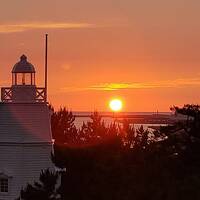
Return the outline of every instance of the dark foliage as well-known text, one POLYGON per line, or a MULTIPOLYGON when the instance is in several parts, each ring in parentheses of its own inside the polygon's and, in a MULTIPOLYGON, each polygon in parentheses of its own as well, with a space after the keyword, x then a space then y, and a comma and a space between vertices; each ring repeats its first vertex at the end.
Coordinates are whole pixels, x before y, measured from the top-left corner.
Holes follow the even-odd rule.
POLYGON ((173 108, 176 112, 187 116, 185 122, 163 127, 151 134, 141 126, 139 129, 135 130, 133 125, 129 125, 128 121, 124 121, 122 126, 119 126, 114 123, 106 126, 99 115, 95 112, 91 117, 91 121, 83 124, 82 129, 74 131, 74 119, 72 114, 65 110, 60 110, 57 114, 53 131, 56 139, 56 143, 54 147, 55 153, 52 158, 57 167, 64 169, 62 175, 60 192, 63 200, 132 200, 186 200, 190 199, 195 200, 200 199, 200 156, 199 125, 200 121, 199 112, 199 106, 193 105, 187 105, 182 108, 175 107, 173 108), (56 126, 60 130, 55 130, 56 126), (66 126, 71 128, 67 129, 66 126))
POLYGON ((176 113, 181 114, 187 116, 187 120, 185 124, 184 123, 184 128, 187 133, 191 136, 193 136, 200 139, 200 105, 189 104, 185 104, 183 108, 180 108, 175 106, 170 109, 176 112, 176 113))
POLYGON ((57 112, 53 112, 51 119, 51 126, 53 135, 53 139, 54 137, 56 143, 61 144, 70 144, 76 142, 77 138, 77 130, 74 124, 75 116, 73 115, 71 111, 66 110, 66 108, 62 108, 57 112))
POLYGON ((21 191, 20 198, 18 199, 25 200, 58 200, 60 199, 60 195, 57 189, 56 190, 56 186, 58 178, 58 174, 50 171, 49 169, 46 170, 41 172, 39 180, 41 182, 34 182, 34 184, 27 184, 27 186, 23 189, 21 191))

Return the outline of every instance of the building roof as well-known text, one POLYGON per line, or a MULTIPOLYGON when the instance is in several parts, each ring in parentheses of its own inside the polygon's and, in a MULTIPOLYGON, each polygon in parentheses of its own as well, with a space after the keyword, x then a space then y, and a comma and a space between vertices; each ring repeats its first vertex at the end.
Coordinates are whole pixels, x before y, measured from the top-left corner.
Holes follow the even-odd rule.
POLYGON ((0 143, 41 143, 45 142, 50 143, 52 142, 50 122, 50 115, 49 110, 47 105, 43 103, 17 103, 19 104, 11 103, 0 103, 0 143))
POLYGON ((35 73, 35 69, 33 65, 27 61, 27 57, 24 55, 23 54, 20 58, 20 61, 15 64, 12 70, 12 73, 35 73))

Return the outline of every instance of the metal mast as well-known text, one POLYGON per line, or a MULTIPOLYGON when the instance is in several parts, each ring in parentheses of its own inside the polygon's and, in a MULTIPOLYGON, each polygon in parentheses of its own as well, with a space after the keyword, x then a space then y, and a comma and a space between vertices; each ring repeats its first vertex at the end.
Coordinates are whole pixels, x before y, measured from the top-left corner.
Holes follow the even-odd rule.
POLYGON ((47 90, 48 76, 48 34, 46 34, 45 37, 45 102, 47 102, 47 90))

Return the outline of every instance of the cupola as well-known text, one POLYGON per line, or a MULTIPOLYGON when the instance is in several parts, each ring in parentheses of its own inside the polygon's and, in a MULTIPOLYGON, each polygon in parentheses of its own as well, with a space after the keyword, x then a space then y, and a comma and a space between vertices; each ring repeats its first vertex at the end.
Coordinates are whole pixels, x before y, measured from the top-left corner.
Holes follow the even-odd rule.
POLYGON ((24 55, 23 54, 20 58, 20 61, 15 64, 12 70, 12 85, 35 85, 35 69, 33 65, 27 61, 27 57, 24 55))
POLYGON ((3 87, 1 90, 1 98, 2 102, 11 103, 37 103, 46 102, 46 89, 42 87, 36 87, 35 78, 35 76, 36 72, 34 67, 31 63, 27 61, 27 57, 23 54, 20 58, 20 61, 15 64, 12 70, 12 86, 10 87, 3 87))

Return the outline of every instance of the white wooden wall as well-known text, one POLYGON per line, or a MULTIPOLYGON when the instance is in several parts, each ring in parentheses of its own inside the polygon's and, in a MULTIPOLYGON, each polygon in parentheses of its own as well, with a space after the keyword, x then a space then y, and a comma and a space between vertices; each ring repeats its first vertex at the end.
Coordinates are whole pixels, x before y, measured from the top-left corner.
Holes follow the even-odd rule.
POLYGON ((51 144, 45 144, 41 145, 16 145, 18 146, 12 145, 5 146, 0 145, 0 172, 4 171, 6 175, 10 176, 9 181, 9 191, 7 195, 1 194, 0 195, 0 199, 7 200, 13 200, 18 197, 19 194, 22 186, 23 188, 28 182, 33 184, 33 181, 37 181, 39 177, 41 170, 49 168, 53 170, 54 169, 53 165, 51 161, 51 154, 52 148, 51 144))

